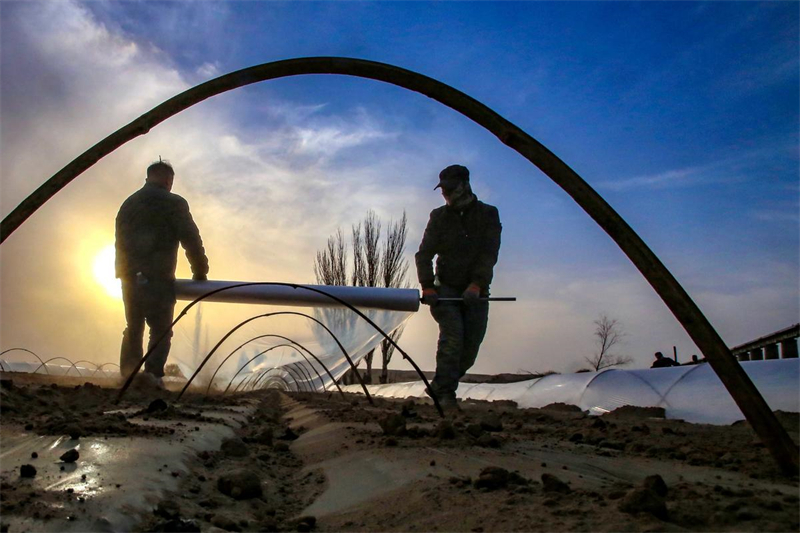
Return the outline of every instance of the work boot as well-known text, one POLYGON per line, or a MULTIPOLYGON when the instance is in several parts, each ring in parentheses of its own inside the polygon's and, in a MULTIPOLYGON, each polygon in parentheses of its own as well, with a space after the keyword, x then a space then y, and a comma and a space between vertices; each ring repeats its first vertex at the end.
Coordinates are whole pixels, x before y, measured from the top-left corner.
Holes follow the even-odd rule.
POLYGON ((154 375, 148 372, 139 372, 134 379, 131 385, 132 389, 144 392, 155 391, 162 391, 166 389, 162 378, 158 378, 154 375))
POLYGON ((445 416, 450 417, 454 417, 460 413, 461 409, 455 396, 443 395, 438 398, 439 404, 443 411, 445 416))

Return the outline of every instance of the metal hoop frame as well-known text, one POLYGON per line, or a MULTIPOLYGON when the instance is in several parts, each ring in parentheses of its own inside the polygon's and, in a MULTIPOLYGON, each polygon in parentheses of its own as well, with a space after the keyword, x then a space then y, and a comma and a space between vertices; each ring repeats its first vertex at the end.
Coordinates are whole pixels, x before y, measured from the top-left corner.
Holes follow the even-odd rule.
POLYGON ((704 355, 738 406, 785 473, 795 476, 800 470, 798 448, 717 332, 685 290, 641 238, 609 204, 570 167, 527 133, 483 104, 463 93, 430 77, 391 65, 354 58, 330 57, 309 57, 267 63, 232 72, 194 87, 166 101, 118 130, 82 154, 45 182, 5 218, 0 225, 0 243, 4 242, 26 219, 49 199, 96 162, 130 140, 143 134, 170 117, 204 100, 227 91, 266 80, 309 74, 340 74, 372 79, 396 85, 428 96, 464 115, 497 136, 499 140, 523 156, 542 171, 576 201, 620 247, 662 299, 704 355))

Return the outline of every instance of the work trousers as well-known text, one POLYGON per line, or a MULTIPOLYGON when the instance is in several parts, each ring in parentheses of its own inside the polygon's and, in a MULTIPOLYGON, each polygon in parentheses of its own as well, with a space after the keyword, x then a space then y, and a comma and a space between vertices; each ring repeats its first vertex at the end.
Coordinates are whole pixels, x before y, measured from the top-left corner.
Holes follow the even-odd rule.
POLYGON ((167 334, 151 354, 145 364, 145 371, 159 378, 164 375, 164 369, 171 345, 171 327, 176 299, 173 280, 147 280, 146 284, 133 280, 122 280, 123 298, 127 326, 123 334, 120 362, 120 371, 123 376, 130 376, 144 355, 142 346, 145 323, 149 328, 149 337, 148 350, 150 350, 162 335, 167 334))
MULTIPOLYGON (((488 319, 489 303, 484 301, 467 304, 460 302, 440 302, 431 308, 431 313, 439 326, 439 335, 436 359, 436 373, 431 385, 438 397, 455 399, 456 391, 460 380, 474 364, 487 329, 488 319)), ((442 285, 437 290, 439 297, 461 297, 463 290, 442 285)))

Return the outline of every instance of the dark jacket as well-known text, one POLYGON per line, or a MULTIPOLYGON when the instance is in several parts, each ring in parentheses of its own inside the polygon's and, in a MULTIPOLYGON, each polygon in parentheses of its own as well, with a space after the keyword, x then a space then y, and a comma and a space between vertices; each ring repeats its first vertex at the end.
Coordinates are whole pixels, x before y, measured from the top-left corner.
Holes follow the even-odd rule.
POLYGON ((171 280, 175 278, 178 244, 184 247, 194 275, 206 275, 208 271, 208 261, 198 229, 190 213, 188 203, 181 196, 174 194, 155 184, 146 183, 141 189, 132 195, 122 204, 116 219, 116 276, 124 280, 132 280, 139 271, 148 279, 161 280, 171 280))
POLYGON ((652 364, 650 368, 663 368, 675 366, 681 366, 677 362, 670 358, 665 356, 655 360, 652 364))
POLYGON ((493 277, 493 268, 497 261, 501 240, 501 225, 497 208, 475 199, 461 211, 448 206, 443 206, 432 211, 418 251, 415 256, 418 278, 423 289, 434 287, 434 273, 432 262, 434 256, 438 255, 436 262, 436 275, 441 283, 459 289, 464 289, 471 283, 475 283, 482 289, 482 293, 487 294, 493 277))

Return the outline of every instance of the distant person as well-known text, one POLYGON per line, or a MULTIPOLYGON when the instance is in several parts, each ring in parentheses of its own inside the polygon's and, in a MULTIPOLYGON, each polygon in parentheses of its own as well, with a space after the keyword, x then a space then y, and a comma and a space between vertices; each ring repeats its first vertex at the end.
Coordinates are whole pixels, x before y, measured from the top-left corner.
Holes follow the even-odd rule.
POLYGON ((497 208, 479 201, 471 189, 469 170, 462 165, 451 165, 441 171, 436 188, 440 188, 446 205, 432 211, 418 251, 415 256, 418 279, 422 287, 422 302, 430 306, 432 315, 440 327, 436 360, 436 373, 430 385, 443 408, 458 408, 456 393, 459 381, 474 364, 487 328, 489 304, 479 298, 488 296, 501 241, 501 225, 497 208), (463 298, 463 301, 439 301, 439 298, 463 298), (437 255, 435 274, 432 262, 437 255))
POLYGON ((681 366, 676 361, 670 358, 665 357, 661 352, 655 352, 654 356, 656 360, 652 363, 651 368, 662 368, 676 366, 681 366))
MULTIPOLYGON (((206 280, 209 266, 199 231, 190 213, 188 203, 181 196, 171 193, 174 179, 174 171, 171 165, 159 159, 147 168, 146 184, 122 203, 116 219, 116 277, 121 280, 127 327, 124 332, 121 349, 120 368, 123 378, 129 377, 144 356, 142 346, 145 323, 149 326, 149 349, 171 327, 176 299, 174 286, 178 244, 182 245, 191 266, 194 280, 206 280)), ((153 376, 159 385, 163 385, 161 380, 170 349, 172 333, 170 332, 161 342, 145 363, 145 372, 153 376)))
POLYGON ((706 362, 706 360, 704 359, 699 359, 698 355, 695 354, 691 356, 691 360, 688 362, 683 365, 694 365, 706 362))

